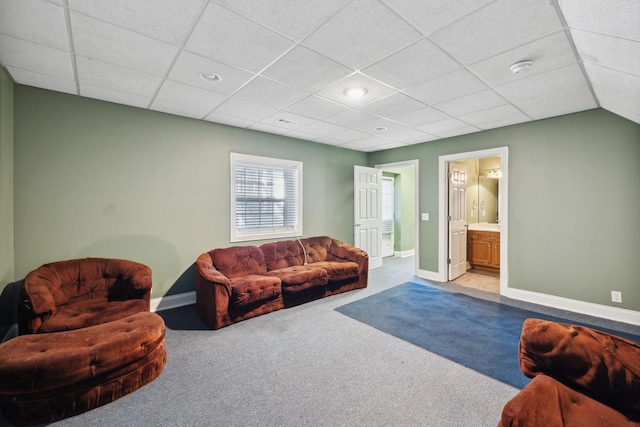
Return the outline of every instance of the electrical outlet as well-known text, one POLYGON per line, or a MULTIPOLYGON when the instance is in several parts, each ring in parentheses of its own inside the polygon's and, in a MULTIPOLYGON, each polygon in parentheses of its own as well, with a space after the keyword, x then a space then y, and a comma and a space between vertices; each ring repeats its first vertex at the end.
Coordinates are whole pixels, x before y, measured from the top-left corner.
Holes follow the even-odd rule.
POLYGON ((619 291, 611 291, 611 298, 612 302, 621 303, 622 303, 622 293, 619 291))

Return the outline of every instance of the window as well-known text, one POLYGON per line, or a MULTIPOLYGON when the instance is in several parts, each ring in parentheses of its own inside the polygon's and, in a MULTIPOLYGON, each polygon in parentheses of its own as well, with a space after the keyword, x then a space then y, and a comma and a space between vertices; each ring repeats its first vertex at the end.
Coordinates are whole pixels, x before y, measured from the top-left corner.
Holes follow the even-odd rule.
POLYGON ((300 234, 302 229, 302 162, 231 153, 231 242, 287 237, 293 237, 300 234))

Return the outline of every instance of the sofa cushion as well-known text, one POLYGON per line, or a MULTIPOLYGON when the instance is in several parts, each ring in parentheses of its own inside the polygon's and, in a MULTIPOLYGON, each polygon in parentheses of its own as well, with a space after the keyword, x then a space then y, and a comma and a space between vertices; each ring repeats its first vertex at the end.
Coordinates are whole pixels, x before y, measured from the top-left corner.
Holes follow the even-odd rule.
POLYGON ((324 262, 317 262, 313 263, 313 266, 321 268, 327 272, 329 280, 334 282, 353 278, 357 279, 359 277, 358 264, 354 262, 322 261, 324 262))
POLYGON ((504 406, 498 427, 526 427, 533 426, 556 427, 581 426, 602 427, 620 427, 633 426, 638 427, 638 423, 634 422, 612 408, 568 387, 546 375, 538 375, 504 406))
POLYGON ((266 273, 267 269, 263 253, 257 246, 237 246, 228 248, 216 249, 209 252, 215 268, 226 276, 231 279, 237 277, 252 275, 260 275, 266 273))
POLYGON ((570 386, 574 387, 636 419, 640 419, 640 344, 629 340, 585 327, 564 324, 536 319, 526 319, 523 325, 519 348, 520 366, 523 373, 530 377, 543 373, 553 377, 570 386))
POLYGON ((283 292, 290 294, 292 293, 301 292, 314 288, 320 288, 327 284, 328 278, 327 272, 323 268, 318 268, 314 266, 308 265, 288 267, 268 272, 267 274, 281 279, 283 292))
POLYGON ((43 322, 38 331, 40 333, 44 333, 62 331, 83 328, 98 325, 116 320, 141 312, 147 311, 147 303, 145 300, 137 299, 122 301, 109 301, 105 298, 100 299, 92 299, 78 302, 71 304, 59 306, 55 314, 49 317, 43 322))
POLYGON ((279 278, 270 276, 256 275, 248 275, 246 276, 236 277, 231 279, 231 287, 232 291, 231 298, 231 304, 232 308, 239 308, 275 299, 281 296, 281 282, 279 278))

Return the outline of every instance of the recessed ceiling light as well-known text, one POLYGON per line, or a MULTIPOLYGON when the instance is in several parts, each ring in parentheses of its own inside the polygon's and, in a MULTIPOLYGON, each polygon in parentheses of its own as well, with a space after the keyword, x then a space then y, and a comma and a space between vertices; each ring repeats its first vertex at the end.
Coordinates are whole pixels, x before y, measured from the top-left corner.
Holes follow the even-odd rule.
POLYGON ((530 60, 523 60, 525 61, 520 61, 512 65, 511 64, 510 70, 511 70, 513 74, 517 74, 523 71, 527 70, 532 67, 534 61, 530 60))
POLYGON ((353 99, 361 98, 363 96, 368 92, 366 88, 360 87, 353 87, 345 90, 344 93, 347 96, 353 99))
POLYGON ((221 80, 221 77, 218 75, 214 73, 208 72, 202 72, 201 74, 200 72, 200 77, 205 80, 213 82, 216 82, 221 80))

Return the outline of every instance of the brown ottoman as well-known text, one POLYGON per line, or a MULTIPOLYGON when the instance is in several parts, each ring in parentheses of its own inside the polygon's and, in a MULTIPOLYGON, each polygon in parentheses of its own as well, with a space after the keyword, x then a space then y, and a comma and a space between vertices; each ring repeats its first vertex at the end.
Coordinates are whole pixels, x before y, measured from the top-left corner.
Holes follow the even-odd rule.
POLYGON ((136 390, 158 377, 162 371, 166 360, 164 320, 158 315, 150 312, 141 312, 118 320, 90 327, 69 331, 19 336, 0 345, 0 399, 4 416, 10 422, 17 425, 26 425, 53 421, 78 414, 108 403, 136 390))

